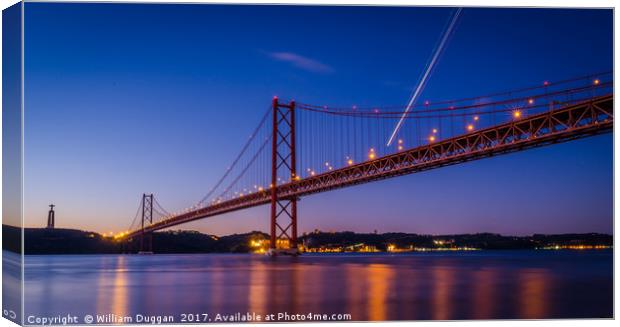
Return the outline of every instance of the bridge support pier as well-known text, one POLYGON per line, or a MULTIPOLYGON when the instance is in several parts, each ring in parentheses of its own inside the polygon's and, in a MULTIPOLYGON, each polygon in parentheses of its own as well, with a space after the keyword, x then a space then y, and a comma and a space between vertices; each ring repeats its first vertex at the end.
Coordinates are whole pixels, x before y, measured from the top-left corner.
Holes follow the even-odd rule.
POLYGON ((297 236, 297 198, 279 198, 277 192, 278 181, 280 180, 284 183, 296 182, 299 178, 296 173, 296 152, 295 121, 295 102, 292 101, 288 104, 282 104, 278 102, 278 98, 274 96, 273 103, 272 160, 272 175, 270 188, 271 194, 270 244, 269 255, 285 254, 298 255, 297 236), (283 178, 278 178, 278 171, 283 171, 283 178))

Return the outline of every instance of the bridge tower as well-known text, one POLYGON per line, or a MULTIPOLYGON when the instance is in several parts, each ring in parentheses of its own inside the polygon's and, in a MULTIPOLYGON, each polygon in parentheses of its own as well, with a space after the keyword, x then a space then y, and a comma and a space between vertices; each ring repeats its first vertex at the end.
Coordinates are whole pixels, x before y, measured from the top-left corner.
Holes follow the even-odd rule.
POLYGON ((141 226, 142 230, 140 242, 140 249, 139 253, 144 254, 153 253, 152 240, 152 232, 145 232, 145 222, 148 222, 150 225, 153 221, 153 194, 143 194, 142 203, 142 219, 141 226))
POLYGON ((270 254, 286 253, 287 254, 298 254, 297 241, 297 197, 283 198, 279 198, 277 192, 278 174, 281 170, 285 173, 281 176, 288 177, 288 182, 293 182, 299 179, 296 173, 296 157, 295 116, 295 101, 285 104, 279 103, 278 98, 274 97, 272 102, 273 112, 272 153, 271 199, 270 242, 270 254))

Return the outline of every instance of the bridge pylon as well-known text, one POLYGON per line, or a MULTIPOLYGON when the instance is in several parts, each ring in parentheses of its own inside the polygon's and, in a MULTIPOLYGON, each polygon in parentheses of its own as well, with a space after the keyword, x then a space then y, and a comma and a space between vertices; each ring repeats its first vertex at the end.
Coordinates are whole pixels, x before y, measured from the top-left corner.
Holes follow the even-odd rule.
POLYGON ((296 170, 296 148, 295 125, 295 102, 292 101, 287 104, 279 103, 278 98, 274 97, 272 102, 273 112, 272 153, 272 175, 270 188, 271 194, 270 246, 269 254, 276 254, 280 253, 291 254, 298 254, 297 239, 297 197, 279 198, 277 192, 279 172, 283 173, 284 183, 299 180, 296 170))
POLYGON ((141 216, 142 220, 141 223, 141 227, 142 231, 140 235, 140 254, 148 254, 153 253, 153 247, 152 232, 145 232, 145 223, 147 222, 152 225, 153 219, 153 194, 143 194, 142 203, 142 211, 141 216))

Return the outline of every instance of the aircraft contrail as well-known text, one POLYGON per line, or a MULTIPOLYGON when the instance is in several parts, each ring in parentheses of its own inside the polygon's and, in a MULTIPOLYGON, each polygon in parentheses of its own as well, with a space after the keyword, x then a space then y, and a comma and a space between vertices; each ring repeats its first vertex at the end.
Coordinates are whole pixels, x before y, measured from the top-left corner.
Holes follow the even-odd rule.
POLYGON ((436 63, 438 58, 446 44, 448 38, 452 32, 455 25, 462 10, 462 8, 458 8, 451 20, 441 39, 441 40, 433 55, 431 60, 428 65, 418 85, 412 94, 411 98, 406 107, 405 111, 402 115, 390 137, 387 143, 387 146, 390 146, 394 140, 395 137, 400 129, 405 118, 408 113, 417 100, 427 81, 436 63))

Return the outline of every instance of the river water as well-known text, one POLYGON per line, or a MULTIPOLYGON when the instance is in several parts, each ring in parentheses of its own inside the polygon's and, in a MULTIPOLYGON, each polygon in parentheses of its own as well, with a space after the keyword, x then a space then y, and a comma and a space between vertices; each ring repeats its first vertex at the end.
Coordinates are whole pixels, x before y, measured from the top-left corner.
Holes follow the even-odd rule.
POLYGON ((25 318, 75 315, 81 324, 85 315, 103 319, 105 314, 113 314, 112 322, 119 317, 146 317, 172 316, 175 323, 191 320, 214 321, 218 314, 228 315, 253 313, 264 316, 270 314, 303 314, 306 321, 309 314, 339 314, 349 314, 354 321, 379 320, 522 319, 557 318, 613 317, 613 254, 612 250, 570 251, 533 250, 529 251, 484 251, 393 254, 337 254, 271 258, 260 255, 238 254, 170 255, 58 255, 25 256, 25 318))

